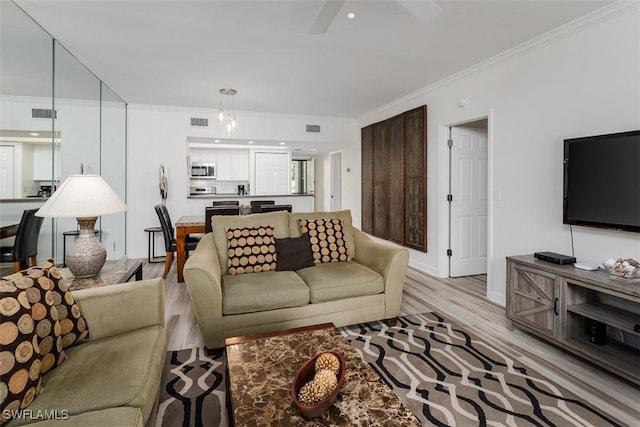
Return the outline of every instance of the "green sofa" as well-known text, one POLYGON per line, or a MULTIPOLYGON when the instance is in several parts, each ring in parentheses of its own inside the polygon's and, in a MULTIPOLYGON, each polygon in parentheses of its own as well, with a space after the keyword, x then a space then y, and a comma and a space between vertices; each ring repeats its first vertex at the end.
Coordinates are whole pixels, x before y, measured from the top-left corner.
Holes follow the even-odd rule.
POLYGON ((162 372, 167 348, 164 321, 164 281, 160 278, 73 291, 73 296, 86 320, 91 336, 88 341, 66 349, 67 359, 60 365, 42 376, 42 391, 26 409, 26 419, 14 419, 4 425, 11 427, 27 424, 31 427, 58 426, 142 426, 154 424, 162 372), (43 420, 45 413, 56 414, 57 420, 43 420), (33 420, 40 415, 42 420, 33 420))
POLYGON ((335 212, 304 212, 290 213, 285 211, 239 216, 212 216, 212 231, 204 236, 185 264, 184 277, 206 348, 223 348, 225 338, 294 328, 329 322, 337 326, 384 319, 396 319, 399 314, 405 277, 409 256, 408 250, 375 241, 352 225, 351 211, 346 210, 335 212), (272 225, 274 238, 297 237, 301 236, 299 220, 340 219, 350 261, 321 263, 294 271, 266 271, 232 275, 228 274, 228 250, 227 229, 232 228, 272 225))

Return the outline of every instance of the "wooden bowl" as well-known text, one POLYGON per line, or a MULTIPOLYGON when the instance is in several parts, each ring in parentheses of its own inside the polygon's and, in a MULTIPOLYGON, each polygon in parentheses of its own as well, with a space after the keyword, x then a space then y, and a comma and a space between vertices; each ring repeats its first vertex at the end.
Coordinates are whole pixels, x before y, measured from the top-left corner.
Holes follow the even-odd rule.
POLYGON ((337 385, 331 394, 313 405, 306 405, 300 402, 298 398, 298 394, 300 390, 305 384, 313 379, 315 375, 315 363, 319 355, 326 352, 319 353, 309 359, 301 366, 296 375, 290 388, 290 394, 294 405, 305 418, 311 419, 319 416, 329 408, 335 400, 340 389, 344 382, 346 365, 344 358, 339 352, 328 351, 337 357, 339 361, 339 371, 337 377, 337 385))

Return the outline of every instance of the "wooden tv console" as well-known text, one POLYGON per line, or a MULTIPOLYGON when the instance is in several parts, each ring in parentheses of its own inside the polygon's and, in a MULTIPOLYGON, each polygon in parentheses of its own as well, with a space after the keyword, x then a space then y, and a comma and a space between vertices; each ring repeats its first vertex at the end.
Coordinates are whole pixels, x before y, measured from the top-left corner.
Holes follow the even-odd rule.
POLYGON ((516 327, 553 343, 640 386, 640 350, 624 343, 634 341, 636 347, 640 341, 640 289, 640 284, 611 278, 607 270, 589 271, 580 270, 570 265, 558 265, 535 259, 533 255, 507 257, 507 298, 506 313, 509 329, 516 327), (590 342, 589 329, 594 320, 606 325, 607 334, 606 343, 601 345, 590 342))

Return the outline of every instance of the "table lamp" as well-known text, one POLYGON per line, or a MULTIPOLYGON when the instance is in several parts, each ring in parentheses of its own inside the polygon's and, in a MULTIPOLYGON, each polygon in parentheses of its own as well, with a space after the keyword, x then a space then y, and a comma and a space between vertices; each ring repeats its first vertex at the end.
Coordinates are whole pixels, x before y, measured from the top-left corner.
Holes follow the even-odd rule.
POLYGON ((79 234, 74 245, 70 249, 66 259, 67 267, 76 278, 93 277, 99 273, 106 260, 106 251, 94 234, 94 227, 98 216, 126 211, 127 207, 124 203, 100 175, 70 175, 36 213, 35 216, 48 217, 76 217, 79 225, 79 234))

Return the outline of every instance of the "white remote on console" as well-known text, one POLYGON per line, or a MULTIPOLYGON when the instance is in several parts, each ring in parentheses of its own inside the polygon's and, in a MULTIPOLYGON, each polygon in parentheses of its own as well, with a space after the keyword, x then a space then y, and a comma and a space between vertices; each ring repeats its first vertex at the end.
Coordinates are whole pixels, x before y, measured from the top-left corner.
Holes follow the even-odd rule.
POLYGON ((573 264, 573 266, 576 268, 585 270, 594 271, 599 269, 599 266, 594 264, 578 262, 573 264))

